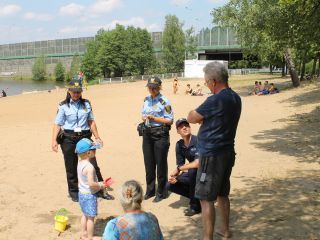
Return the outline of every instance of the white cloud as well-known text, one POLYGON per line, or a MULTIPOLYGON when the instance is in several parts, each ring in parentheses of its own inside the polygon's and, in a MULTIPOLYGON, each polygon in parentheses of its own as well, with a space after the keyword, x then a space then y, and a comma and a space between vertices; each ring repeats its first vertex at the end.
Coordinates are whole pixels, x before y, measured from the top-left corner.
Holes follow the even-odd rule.
POLYGON ((68 36, 84 34, 91 35, 95 35, 98 30, 104 28, 102 29, 110 30, 115 28, 116 24, 120 24, 126 26, 132 26, 136 27, 145 28, 149 31, 157 31, 161 28, 156 24, 146 24, 144 19, 141 17, 135 17, 125 20, 114 20, 108 24, 90 25, 84 26, 86 25, 80 26, 82 27, 72 26, 68 26, 63 28, 58 31, 59 34, 63 36, 68 36))
POLYGON ((132 26, 136 27, 145 28, 149 31, 159 28, 158 27, 156 24, 146 24, 144 19, 141 17, 132 17, 132 18, 125 20, 114 20, 110 23, 104 26, 99 27, 101 28, 102 27, 106 29, 111 29, 115 28, 116 24, 118 24, 126 26, 132 26))
POLYGON ((94 4, 89 7, 89 12, 95 15, 100 15, 106 13, 107 13, 121 6, 122 6, 122 0, 97 0, 94 4))
POLYGON ((28 13, 24 14, 24 18, 28 20, 46 21, 49 21, 53 19, 53 16, 48 14, 38 14, 31 12, 26 12, 28 13))
POLYGON ((61 7, 59 11, 60 14, 63 15, 78 16, 82 14, 85 8, 83 5, 81 5, 74 3, 72 3, 61 7))
POLYGON ((57 32, 61 34, 66 34, 75 33, 79 32, 79 28, 77 27, 66 27, 61 29, 57 32))
POLYGON ((17 13, 21 10, 21 7, 19 5, 9 4, 11 5, 0 6, 0 17, 13 15, 17 13))
POLYGON ((191 1, 189 0, 171 0, 171 2, 170 0, 171 4, 180 6, 185 5, 191 1))

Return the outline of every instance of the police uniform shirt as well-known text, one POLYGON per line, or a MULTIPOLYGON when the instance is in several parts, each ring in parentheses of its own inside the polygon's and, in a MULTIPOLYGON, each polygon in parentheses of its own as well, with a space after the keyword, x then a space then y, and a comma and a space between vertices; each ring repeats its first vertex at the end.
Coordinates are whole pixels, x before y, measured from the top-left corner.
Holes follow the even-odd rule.
POLYGON ((72 130, 73 130, 78 127, 80 127, 82 131, 83 130, 90 130, 89 123, 88 125, 88 120, 93 120, 94 118, 91 106, 89 101, 85 100, 84 104, 86 105, 81 104, 80 100, 74 101, 70 99, 69 107, 68 104, 63 104, 59 106, 58 112, 54 123, 63 127, 63 129, 72 130))
POLYGON ((187 146, 185 146, 184 141, 185 140, 181 139, 176 143, 176 164, 179 166, 181 166, 185 164, 185 160, 186 158, 189 162, 193 162, 194 160, 199 158, 199 156, 197 148, 197 138, 195 135, 191 135, 191 137, 190 144, 187 146))
MULTIPOLYGON (((173 120, 173 114, 170 101, 164 96, 160 94, 159 94, 154 98, 151 97, 153 96, 147 96, 145 99, 142 112, 142 116, 153 115, 153 116, 168 119, 173 120)), ((163 124, 150 120, 150 126, 160 126, 163 124)))

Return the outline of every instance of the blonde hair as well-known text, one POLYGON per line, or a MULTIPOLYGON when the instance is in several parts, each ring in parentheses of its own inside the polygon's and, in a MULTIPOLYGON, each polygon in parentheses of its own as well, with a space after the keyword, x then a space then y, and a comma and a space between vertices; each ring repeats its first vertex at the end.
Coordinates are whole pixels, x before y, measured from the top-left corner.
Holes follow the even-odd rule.
POLYGON ((120 202, 125 212, 130 211, 132 211, 141 209, 141 205, 143 197, 143 190, 141 186, 137 181, 133 180, 129 180, 124 183, 121 188, 120 197, 120 202))

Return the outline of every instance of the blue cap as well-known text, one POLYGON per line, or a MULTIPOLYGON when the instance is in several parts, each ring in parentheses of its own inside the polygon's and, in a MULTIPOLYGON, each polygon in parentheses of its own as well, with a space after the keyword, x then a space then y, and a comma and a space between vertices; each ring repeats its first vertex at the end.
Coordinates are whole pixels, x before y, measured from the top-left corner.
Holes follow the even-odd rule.
POLYGON ((84 138, 80 140, 76 145, 75 153, 76 152, 78 154, 84 153, 90 150, 97 149, 101 148, 101 145, 99 144, 95 145, 90 139, 84 138))

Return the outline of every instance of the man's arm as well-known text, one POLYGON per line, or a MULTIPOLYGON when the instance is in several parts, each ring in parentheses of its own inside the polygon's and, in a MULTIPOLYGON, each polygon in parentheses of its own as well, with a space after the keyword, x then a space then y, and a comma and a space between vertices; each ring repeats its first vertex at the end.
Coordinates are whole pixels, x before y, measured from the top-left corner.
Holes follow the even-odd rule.
POLYGON ((187 117, 187 121, 190 123, 202 123, 203 119, 203 116, 194 110, 193 110, 191 111, 190 111, 187 117))

